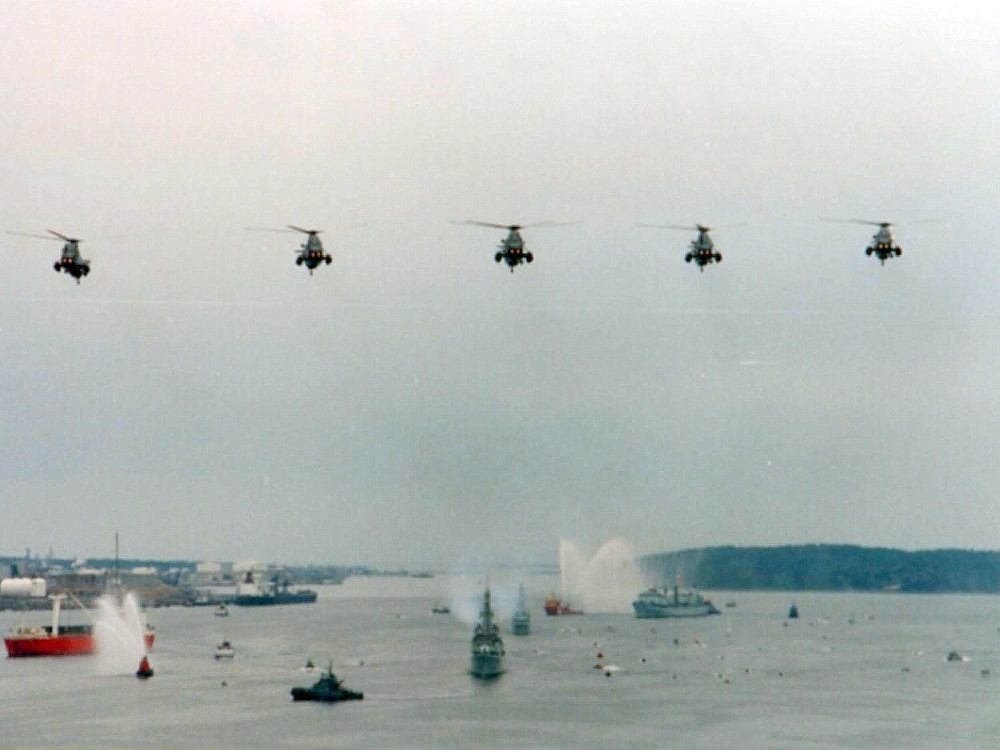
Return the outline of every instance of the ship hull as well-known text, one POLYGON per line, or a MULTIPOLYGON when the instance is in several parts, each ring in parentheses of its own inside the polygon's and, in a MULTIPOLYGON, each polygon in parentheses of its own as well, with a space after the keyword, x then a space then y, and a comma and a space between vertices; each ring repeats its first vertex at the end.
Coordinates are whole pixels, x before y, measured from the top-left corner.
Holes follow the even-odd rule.
POLYGON ((291 593, 279 593, 275 595, 269 595, 265 594, 255 595, 242 594, 235 597, 234 604, 241 606, 269 606, 291 604, 313 603, 317 601, 317 593, 314 591, 303 591, 291 593))
POLYGON ((502 656, 491 654, 472 653, 470 673, 474 677, 482 679, 488 679, 496 677, 504 673, 502 656))
MULTIPOLYGON (((38 636, 10 636, 5 638, 5 644, 9 657, 58 656, 88 655, 95 653, 97 648, 96 639, 92 633, 74 633, 55 636, 48 635, 38 636)), ((146 633, 145 638, 147 651, 153 647, 155 633, 146 633)))
POLYGON ((664 618, 678 618, 707 616, 720 613, 711 605, 679 606, 665 605, 661 606, 633 604, 636 617, 644 619, 649 618, 657 619, 664 618))
POLYGON ((517 612, 512 618, 511 631, 513 635, 522 636, 530 635, 530 618, 528 614, 524 612, 517 612))

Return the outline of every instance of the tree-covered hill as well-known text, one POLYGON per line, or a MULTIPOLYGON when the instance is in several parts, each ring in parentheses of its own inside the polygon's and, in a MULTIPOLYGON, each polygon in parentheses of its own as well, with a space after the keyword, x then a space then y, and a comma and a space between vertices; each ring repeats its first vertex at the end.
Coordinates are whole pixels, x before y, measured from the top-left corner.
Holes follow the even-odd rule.
POLYGON ((821 544, 773 547, 713 547, 650 555, 639 559, 640 566, 648 579, 671 584, 679 574, 686 584, 704 589, 761 590, 894 590, 919 593, 942 592, 1000 593, 1000 552, 947 549, 912 552, 894 549, 839 545, 821 544))

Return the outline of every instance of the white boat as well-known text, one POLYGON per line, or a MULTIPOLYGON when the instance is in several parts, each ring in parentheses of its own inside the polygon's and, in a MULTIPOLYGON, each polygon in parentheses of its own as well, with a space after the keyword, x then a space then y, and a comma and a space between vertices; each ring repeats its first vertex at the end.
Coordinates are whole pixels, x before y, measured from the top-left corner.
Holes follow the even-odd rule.
POLYGON ((216 647, 215 654, 215 659, 219 660, 222 659, 234 659, 234 650, 231 644, 228 640, 225 640, 216 647))
POLYGON ((719 614, 719 610, 708 600, 692 589, 683 589, 679 586, 671 587, 651 588, 639 594, 632 604, 637 618, 695 617, 719 614))

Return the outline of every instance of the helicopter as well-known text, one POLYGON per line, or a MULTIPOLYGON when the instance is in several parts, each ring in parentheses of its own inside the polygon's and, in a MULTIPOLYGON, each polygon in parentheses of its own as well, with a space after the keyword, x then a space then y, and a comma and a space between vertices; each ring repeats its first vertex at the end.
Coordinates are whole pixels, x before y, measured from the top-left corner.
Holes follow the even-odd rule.
POLYGON ((53 267, 56 272, 64 272, 76 279, 78 285, 81 278, 89 274, 91 261, 80 257, 79 245, 83 240, 76 238, 71 238, 52 230, 46 230, 50 235, 22 233, 18 232, 8 232, 8 234, 49 240, 63 241, 65 243, 62 249, 61 257, 54 263, 53 267))
POLYGON ((898 257, 902 255, 902 248, 895 244, 895 240, 892 233, 889 228, 893 225, 892 222, 875 222, 860 220, 854 220, 855 223, 859 223, 877 226, 880 228, 873 237, 871 242, 865 251, 866 255, 870 256, 874 254, 880 261, 883 266, 888 258, 894 257, 898 257))
MULTIPOLYGON (((690 251, 685 255, 685 262, 695 261, 703 273, 705 266, 714 263, 721 263, 723 255, 716 251, 714 243, 709 234, 712 228, 697 224, 693 226, 671 225, 639 224, 639 226, 649 228, 658 228, 687 231, 693 230, 698 232, 698 236, 690 242, 690 251)), ((743 226, 741 225, 729 225, 733 226, 743 226)))
POLYGON ((515 267, 523 263, 532 263, 534 259, 533 253, 525 249, 524 241, 520 234, 520 229, 531 228, 543 228, 570 225, 577 222, 566 222, 556 223, 550 221, 527 225, 507 225, 469 220, 453 221, 454 224, 480 226, 492 228, 506 229, 510 232, 500 243, 494 257, 496 263, 506 262, 512 274, 515 267))
POLYGON ((328 266, 332 261, 332 256, 324 252, 322 243, 318 236, 323 230, 314 230, 306 229, 289 224, 286 229, 280 229, 257 227, 249 227, 249 231, 262 231, 288 233, 293 232, 303 233, 307 235, 299 250, 295 261, 297 266, 306 265, 311 276, 316 267, 325 262, 328 266))
POLYGON ((893 226, 893 222, 879 222, 855 219, 846 220, 836 219, 825 219, 829 221, 869 225, 879 227, 865 251, 866 256, 875 255, 884 267, 886 259, 902 256, 902 248, 895 244, 895 239, 889 227, 893 226))

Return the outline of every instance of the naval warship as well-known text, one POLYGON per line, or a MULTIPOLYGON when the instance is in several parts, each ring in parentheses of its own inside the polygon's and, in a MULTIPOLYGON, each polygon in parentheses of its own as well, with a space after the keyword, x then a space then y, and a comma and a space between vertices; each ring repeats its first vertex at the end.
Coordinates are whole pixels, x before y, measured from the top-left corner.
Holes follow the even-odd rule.
POLYGON ((512 617, 511 625, 512 633, 519 636, 525 636, 530 634, 530 614, 527 607, 525 593, 523 583, 519 588, 519 596, 517 608, 512 617))
POLYGON ((483 603, 479 621, 476 626, 471 644, 471 664, 470 673, 477 678, 486 679, 498 676, 503 672, 503 657, 505 653, 502 640, 499 635, 490 602, 490 592, 488 588, 484 592, 483 603))

